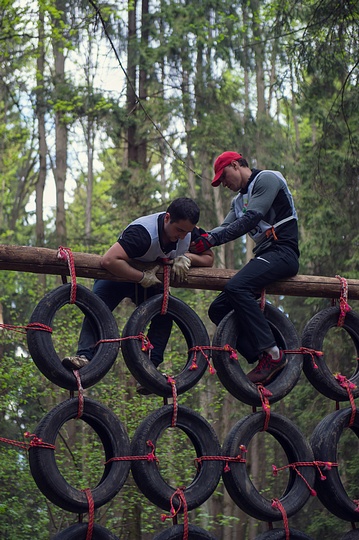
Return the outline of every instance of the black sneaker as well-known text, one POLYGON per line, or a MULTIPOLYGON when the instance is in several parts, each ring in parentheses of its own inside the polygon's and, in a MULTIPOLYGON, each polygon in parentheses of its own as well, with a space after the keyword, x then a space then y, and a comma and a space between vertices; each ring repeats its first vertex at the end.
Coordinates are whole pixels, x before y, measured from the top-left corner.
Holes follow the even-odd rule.
POLYGON ((75 356, 65 357, 62 361, 62 365, 66 368, 72 370, 77 370, 89 364, 90 360, 88 360, 86 356, 82 355, 78 355, 80 356, 75 356))
POLYGON ((281 349, 279 359, 275 360, 272 357, 269 353, 265 352, 262 353, 262 356, 257 366, 246 375, 252 383, 257 384, 264 384, 269 382, 273 377, 277 373, 284 368, 288 361, 284 352, 281 349))

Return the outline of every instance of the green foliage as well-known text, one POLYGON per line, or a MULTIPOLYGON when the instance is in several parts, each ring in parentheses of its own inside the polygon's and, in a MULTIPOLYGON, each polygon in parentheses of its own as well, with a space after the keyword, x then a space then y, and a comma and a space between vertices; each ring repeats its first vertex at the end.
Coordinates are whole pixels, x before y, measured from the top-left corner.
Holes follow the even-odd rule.
MULTIPOLYGON (((0 244, 36 245, 35 216, 30 208, 38 175, 38 137, 35 116, 39 104, 45 109, 48 146, 48 170, 55 166, 53 115, 59 111, 67 127, 72 152, 68 158, 68 175, 76 184, 67 209, 68 245, 74 250, 102 254, 130 221, 144 214, 165 209, 169 199, 194 192, 202 211, 201 219, 209 228, 218 224, 217 211, 208 179, 214 155, 226 149, 240 150, 256 166, 282 170, 296 199, 300 225, 301 273, 359 278, 358 178, 358 16, 355 1, 336 1, 237 3, 222 1, 151 3, 141 29, 148 30, 149 40, 135 39, 135 60, 146 76, 146 97, 130 112, 126 109, 123 89, 116 93, 96 87, 100 61, 94 66, 89 52, 96 42, 108 58, 113 52, 103 34, 92 5, 45 1, 24 5, 4 0, 0 1, 1 57, 0 108, 0 244), (90 125, 95 133, 95 174, 91 204, 91 235, 84 242, 89 183, 82 153, 90 125), (126 144, 129 125, 137 127, 138 143, 145 141, 147 148, 145 167, 126 162, 126 144), (38 58, 37 21, 40 8, 45 14, 45 37, 46 65, 41 88, 36 86, 36 62, 38 58), (66 56, 65 78, 60 85, 55 79, 51 44, 55 44, 66 56), (265 114, 256 114, 262 82, 265 114), (35 101, 41 89, 42 103, 35 101), (194 181, 188 167, 195 170, 194 181), (74 155, 80 168, 74 168, 74 155)), ((23 432, 34 430, 39 420, 57 403, 67 398, 66 392, 45 380, 28 355, 25 334, 0 330, 0 436, 23 442, 23 432)), ((46 539, 78 519, 47 502, 32 481, 24 451, 1 442, 1 466, 0 473, 0 533, 8 540, 46 539)), ((160 522, 160 513, 139 493, 131 476, 117 497, 96 513, 96 519, 120 537, 148 539, 169 525, 160 522)), ((131 438, 142 419, 162 404, 160 397, 142 398, 135 393, 135 382, 120 354, 111 372, 97 385, 84 393, 110 407, 124 424, 131 438)), ((63 427, 58 461, 68 481, 82 488, 90 485, 102 467, 102 450, 96 437, 80 420, 63 427), (64 442, 71 436, 71 452, 64 442)), ((217 377, 207 371, 201 382, 178 400, 210 420, 222 442, 232 424, 252 410, 227 394, 217 377)), ((60 284, 59 278, 1 271, 0 276, 0 303, 5 324, 25 325, 42 294, 60 284)), ((304 376, 292 392, 272 409, 291 418, 308 438, 320 419, 333 409, 333 404, 314 390, 304 376)), ((179 430, 167 430, 157 447, 164 476, 174 483, 188 483, 193 475, 193 448, 179 430)), ((222 482, 209 502, 190 514, 192 522, 224 535, 231 527, 245 538, 249 520, 225 500, 222 482)), ((315 538, 340 539, 347 527, 313 499, 290 523, 315 538)), ((74 306, 67 306, 56 315, 53 340, 60 357, 75 351, 82 315, 74 306)), ((356 361, 351 341, 338 329, 328 334, 324 346, 332 371, 351 371, 356 361)), ((285 476, 275 480, 270 475, 271 462, 283 461, 275 441, 263 434, 258 443, 263 461, 258 489, 269 496, 284 485, 285 476)), ((132 5, 97 4, 122 61, 126 47, 125 16, 132 5)), ((329 303, 326 299, 287 298, 278 299, 300 334, 311 316, 329 303)), ((340 446, 341 474, 351 497, 355 497, 359 466, 353 433, 347 431, 340 446)), ((171 292, 190 305, 203 320, 212 339, 215 329, 206 312, 217 292, 176 289, 171 292)), ((176 327, 166 353, 165 371, 177 371, 186 356, 186 344, 176 327)), ((45 245, 57 248, 53 215, 46 217, 45 245)), ((124 302, 114 313, 121 331, 134 307, 124 302)), ((244 264, 244 244, 239 241, 231 258, 236 268, 244 264)), ((221 193, 223 208, 228 209, 230 195, 221 193)), ((120 66, 116 66, 115 77, 121 79, 120 66)), ((82 281, 91 289, 91 279, 82 281)))

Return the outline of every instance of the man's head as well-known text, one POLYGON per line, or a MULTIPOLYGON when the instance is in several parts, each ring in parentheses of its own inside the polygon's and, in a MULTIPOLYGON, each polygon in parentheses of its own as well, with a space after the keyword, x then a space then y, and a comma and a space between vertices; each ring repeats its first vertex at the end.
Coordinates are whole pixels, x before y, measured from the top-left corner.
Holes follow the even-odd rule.
POLYGON ((239 153, 230 151, 226 151, 219 155, 216 159, 214 163, 214 170, 215 174, 212 182, 212 186, 216 187, 220 185, 225 176, 227 167, 233 167, 237 168, 236 164, 240 167, 244 167, 249 168, 248 163, 244 157, 239 153))
POLYGON ((188 233, 192 232, 199 220, 200 212, 198 205, 192 199, 185 197, 181 197, 174 200, 167 209, 164 221, 164 229, 166 234, 170 241, 174 242, 185 237, 188 233))

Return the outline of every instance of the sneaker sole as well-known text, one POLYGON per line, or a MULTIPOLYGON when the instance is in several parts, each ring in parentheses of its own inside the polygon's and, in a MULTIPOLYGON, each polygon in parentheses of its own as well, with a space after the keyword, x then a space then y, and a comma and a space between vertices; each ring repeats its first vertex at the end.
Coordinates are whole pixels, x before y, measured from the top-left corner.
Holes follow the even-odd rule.
POLYGON ((62 364, 66 369, 75 370, 77 370, 82 368, 88 365, 89 363, 90 362, 84 363, 84 364, 80 366, 76 366, 75 364, 68 360, 64 360, 63 359, 62 364))

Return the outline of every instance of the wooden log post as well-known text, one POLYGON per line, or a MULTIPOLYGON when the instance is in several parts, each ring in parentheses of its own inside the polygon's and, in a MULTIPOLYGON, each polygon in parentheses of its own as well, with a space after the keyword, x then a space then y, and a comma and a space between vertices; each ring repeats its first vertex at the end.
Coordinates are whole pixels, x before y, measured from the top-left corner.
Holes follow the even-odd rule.
MULTIPOLYGON (((65 276, 70 275, 67 261, 58 257, 58 250, 36 247, 9 245, 0 245, 0 270, 5 270, 65 276)), ((339 298, 341 294, 341 285, 339 279, 335 277, 302 275, 277 281, 266 288, 267 294, 307 297, 339 298)), ((221 291, 231 277, 235 275, 238 270, 230 269, 204 268, 194 267, 189 270, 187 282, 181 283, 171 280, 171 286, 177 288, 183 288, 213 290, 221 291)), ((122 281, 124 280, 111 274, 100 266, 101 256, 79 252, 72 252, 74 260, 76 276, 89 278, 106 279, 114 281, 122 281)), ((348 299, 359 299, 359 280, 348 279, 348 299)), ((135 267, 142 269, 155 266, 138 262, 135 267)), ((163 280, 163 270, 161 267, 157 274, 158 278, 163 280)))

